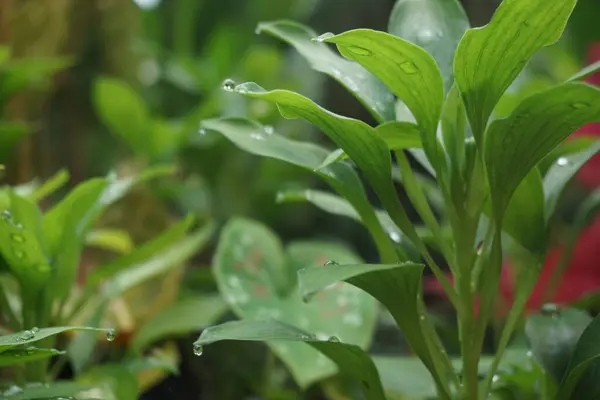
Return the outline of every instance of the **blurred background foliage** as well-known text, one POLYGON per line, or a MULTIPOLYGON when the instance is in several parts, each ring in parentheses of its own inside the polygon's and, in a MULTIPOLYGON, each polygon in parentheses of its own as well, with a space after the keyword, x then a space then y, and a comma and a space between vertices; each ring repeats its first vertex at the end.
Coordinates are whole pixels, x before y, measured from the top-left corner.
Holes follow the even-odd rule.
MULTIPOLYGON (((337 218, 305 203, 276 204, 277 191, 322 186, 311 174, 284 163, 244 153, 221 136, 198 130, 200 120, 218 116, 245 116, 259 121, 292 138, 320 141, 326 140, 303 122, 282 119, 273 105, 223 91, 220 84, 228 78, 238 81, 255 81, 267 88, 285 88, 302 93, 335 112, 373 122, 357 101, 334 82, 315 72, 288 46, 267 36, 253 34, 258 21, 293 19, 311 26, 318 32, 337 32, 362 27, 385 30, 394 0, 0 0, 0 162, 5 164, 5 182, 14 185, 46 180, 62 168, 69 169, 71 187, 89 177, 103 175, 112 170, 125 175, 148 166, 173 162, 177 167, 177 174, 137 188, 102 218, 101 227, 127 230, 137 245, 165 230, 176 219, 192 211, 201 220, 215 219, 221 224, 234 214, 258 219, 273 228, 284 239, 325 237, 348 242, 368 261, 376 261, 375 251, 363 229, 353 221, 337 218)), ((248 366, 277 364, 270 356, 242 343, 218 345, 207 355, 202 367, 194 358, 186 341, 180 347, 183 360, 182 376, 170 378, 147 394, 148 398, 187 398, 186 393, 204 393, 218 399, 238 399, 257 391, 256 382, 263 382, 267 388, 280 387, 286 375, 270 374, 266 383, 263 369, 248 366), (208 389, 201 385, 211 382, 208 389)), ((539 53, 497 111, 501 114, 509 112, 515 99, 564 79, 584 66, 587 46, 600 39, 597 22, 600 17, 600 3, 596 0, 580 0, 562 43, 539 53)), ((181 278, 176 270, 170 280, 161 279, 142 293, 129 293, 131 304, 144 304, 157 290, 165 294, 151 306, 158 310, 176 299, 181 278)), ((499 0, 462 0, 474 27, 487 23, 499 0)), ((182 292, 214 288, 208 268, 195 268, 185 277, 182 292)), ((107 256, 98 250, 90 250, 84 260, 92 265, 107 256)), ((208 248, 195 262, 200 267, 209 264, 214 246, 208 248)), ((341 398, 334 383, 327 389, 331 398, 341 398)), ((137 305, 133 315, 140 319, 147 314, 137 305)), ((385 329, 380 336, 389 342, 385 329)))

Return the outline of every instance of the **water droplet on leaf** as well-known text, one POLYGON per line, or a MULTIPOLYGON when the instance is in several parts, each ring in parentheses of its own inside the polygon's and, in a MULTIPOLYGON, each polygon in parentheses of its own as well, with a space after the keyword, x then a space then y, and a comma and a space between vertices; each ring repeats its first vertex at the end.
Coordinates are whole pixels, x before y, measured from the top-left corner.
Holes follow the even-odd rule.
POLYGON ((34 327, 30 330, 34 333, 35 333, 39 332, 39 328, 38 327, 34 327))
POLYGON ((493 375, 492 380, 493 383, 495 383, 499 381, 500 379, 501 378, 497 375, 493 375))
POLYGON ((315 38, 311 39, 313 41, 318 42, 322 42, 326 40, 335 36, 336 35, 330 32, 327 32, 315 38))
POLYGON ((25 252, 19 249, 14 249, 14 254, 17 258, 18 259, 23 259, 25 256, 25 252))
POLYGON ((571 104, 571 106, 572 108, 577 110, 582 109, 589 107, 590 106, 586 103, 582 102, 578 102, 571 104))
POLYGON ((1 217, 4 221, 8 221, 12 219, 12 214, 9 210, 4 210, 0 215, 0 219, 1 217))
POLYGON ((10 236, 13 241, 18 243, 22 243, 25 242, 25 237, 19 234, 11 234, 10 236))
POLYGON ((400 67, 403 72, 407 74, 414 74, 418 72, 419 70, 413 62, 409 61, 405 61, 400 64, 400 67))
POLYGON ((116 333, 114 329, 108 329, 106 333, 106 339, 108 342, 112 342, 114 341, 116 337, 116 333))
POLYGON ((21 333, 21 335, 16 339, 19 341, 27 341, 33 339, 35 336, 35 332, 34 332, 30 330, 26 330, 21 333))
POLYGON ((332 260, 328 260, 322 265, 325 266, 333 266, 338 265, 340 264, 336 261, 332 260))
POLYGON ((253 139, 262 141, 266 139, 265 138, 263 135, 256 133, 251 133, 250 136, 253 139))
POLYGON ((272 126, 268 125, 267 124, 264 128, 264 132, 268 135, 270 135, 274 133, 274 128, 272 126))
POLYGON ((569 165, 569 160, 565 157, 559 157, 557 161, 557 165, 563 167, 569 165))
POLYGON ((347 50, 354 54, 362 56, 369 56, 373 53, 371 51, 365 48, 357 46, 349 46, 348 45, 347 50))
POLYGON ((203 353, 203 346, 199 344, 194 344, 193 347, 193 351, 194 355, 199 356, 201 356, 203 353))
POLYGON ((478 243, 476 250, 477 255, 481 255, 483 251, 483 241, 482 241, 478 243))
POLYGON ((561 310, 559 306, 556 304, 552 303, 548 303, 543 305, 541 310, 541 314, 545 316, 549 316, 554 317, 560 315, 561 310))
POLYGON ((328 341, 334 343, 338 343, 340 342, 339 338, 338 338, 335 336, 330 336, 328 339, 328 341))
POLYGON ((207 133, 206 129, 202 128, 200 128, 199 133, 202 136, 206 135, 207 133))
POLYGON ((225 91, 232 92, 234 91, 236 84, 234 83, 236 82, 231 79, 227 79, 222 83, 222 87, 225 91))

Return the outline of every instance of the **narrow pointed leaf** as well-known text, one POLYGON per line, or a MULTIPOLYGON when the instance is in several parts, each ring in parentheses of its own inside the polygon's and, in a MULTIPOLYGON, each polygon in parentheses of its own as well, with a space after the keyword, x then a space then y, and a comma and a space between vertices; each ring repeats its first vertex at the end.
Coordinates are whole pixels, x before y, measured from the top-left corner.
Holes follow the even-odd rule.
POLYGON ((430 158, 437 162, 438 154, 438 145, 436 137, 436 132, 444 100, 444 93, 443 80, 435 61, 431 55, 421 48, 405 40, 383 32, 364 29, 359 29, 343 33, 326 39, 327 42, 335 43, 342 55, 361 64, 388 86, 395 95, 406 104, 414 116, 420 129, 423 146, 430 158))
POLYGON ((362 264, 352 265, 332 265, 325 268, 309 268, 299 271, 298 276, 300 293, 304 297, 310 296, 336 282, 345 281, 365 291, 382 303, 389 311, 402 331, 407 341, 429 370, 433 371, 433 365, 427 344, 425 340, 421 326, 421 312, 419 304, 419 298, 421 290, 421 278, 424 266, 419 264, 410 263, 393 265, 362 264))
POLYGON ((39 384, 32 384, 9 394, 10 389, 4 393, 0 392, 3 400, 33 400, 46 399, 69 398, 90 389, 90 386, 79 383, 67 381, 59 381, 41 385, 39 384))
POLYGON ((446 91, 450 89, 453 81, 453 70, 454 52, 465 31, 469 28, 469 22, 465 12, 458 0, 397 0, 390 16, 388 27, 388 33, 400 37, 423 48, 435 58, 444 79, 446 91))
POLYGON ((69 172, 65 169, 61 169, 54 175, 38 188, 30 195, 31 200, 38 202, 42 200, 48 196, 54 193, 61 188, 68 182, 69 178, 69 172))
POLYGON ((311 346, 336 363, 342 373, 358 381, 366 400, 385 400, 385 397, 378 372, 370 357, 360 347, 330 339, 321 340, 301 330, 289 325, 274 321, 265 320, 263 321, 234 321, 205 329, 194 345, 204 346, 218 341, 227 340, 272 341, 289 341, 305 343, 311 346))
POLYGON ((600 151, 600 141, 596 140, 588 143, 586 147, 578 152, 564 155, 558 158, 555 163, 551 166, 544 178, 544 190, 546 206, 546 219, 548 221, 552 217, 559 199, 565 190, 567 185, 584 164, 591 158, 600 151))
POLYGON ((600 61, 598 61, 584 68, 569 78, 568 81, 573 81, 582 80, 600 71, 600 61))
POLYGON ((99 331, 97 332, 109 331, 105 329, 86 327, 80 327, 74 326, 72 327, 60 327, 44 328, 37 330, 28 330, 11 334, 9 335, 0 336, 0 354, 14 347, 30 344, 48 337, 57 335, 64 332, 77 330, 84 331, 99 331))
POLYGON ((213 323, 225 313, 227 309, 225 302, 219 297, 215 296, 202 296, 182 300, 163 310, 149 320, 137 331, 130 344, 130 348, 135 352, 140 352, 156 341, 178 335, 182 335, 197 331, 213 323))
POLYGON ((491 124, 487 133, 484 158, 486 163, 492 201, 495 217, 500 218, 514 191, 521 181, 536 164, 573 132, 585 124, 600 120, 600 90, 582 83, 566 83, 534 95, 524 100, 508 118, 496 120, 491 124))
POLYGON ((312 68, 320 72, 327 74, 347 88, 358 100, 362 102, 372 115, 380 122, 393 120, 395 115, 394 107, 395 99, 388 89, 376 78, 359 65, 344 59, 335 53, 325 44, 315 40, 317 35, 312 29, 297 23, 287 21, 264 22, 258 25, 257 31, 267 33, 291 44, 310 64, 312 68))
POLYGON ((484 131, 493 110, 502 95, 537 51, 546 46, 553 44, 558 40, 575 5, 577 0, 536 0, 520 1, 503 1, 494 14, 490 23, 483 27, 468 30, 458 45, 455 56, 454 69, 455 79, 462 94, 475 139, 482 148, 484 131))
POLYGON ((24 348, 17 347, 4 351, 0 354, 0 367, 4 367, 53 357, 55 356, 62 355, 66 352, 54 349, 38 348, 29 346, 24 348))
POLYGON ((359 213, 374 239, 382 258, 395 260, 397 256, 385 233, 378 222, 367 198, 361 181, 353 168, 345 163, 338 163, 318 169, 328 155, 327 150, 312 143, 293 141, 275 133, 268 135, 262 127, 256 123, 247 120, 230 118, 224 119, 203 121, 202 127, 220 132, 240 148, 253 154, 274 158, 299 166, 317 174, 336 190, 341 195, 348 200, 359 213))

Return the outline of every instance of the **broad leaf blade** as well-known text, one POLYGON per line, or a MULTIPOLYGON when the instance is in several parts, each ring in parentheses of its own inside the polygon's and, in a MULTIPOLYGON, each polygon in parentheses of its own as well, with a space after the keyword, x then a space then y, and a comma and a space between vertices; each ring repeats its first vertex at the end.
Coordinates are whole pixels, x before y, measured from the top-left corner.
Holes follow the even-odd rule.
POLYGON ((340 342, 334 339, 319 340, 305 332, 292 326, 274 321, 265 320, 263 321, 235 321, 212 327, 205 330, 194 344, 196 346, 202 346, 219 341, 226 340, 275 341, 290 341, 306 343, 325 355, 337 364, 341 371, 359 382, 361 390, 367 400, 386 400, 377 369, 368 355, 358 346, 340 342))
MULTIPOLYGON (((359 63, 381 80, 401 100, 405 103, 412 113, 420 128, 423 145, 429 157, 435 164, 438 160, 438 143, 436 137, 436 132, 444 99, 444 92, 443 81, 435 61, 431 55, 421 48, 400 38, 381 32, 364 29, 360 29, 343 33, 326 39, 326 41, 337 44, 340 53, 346 57, 359 63)), ((349 152, 351 159, 355 159, 349 152)))
POLYGON ((227 306, 221 298, 216 296, 203 296, 182 300, 163 310, 143 325, 136 333, 131 341, 130 346, 133 352, 141 352, 152 343, 165 338, 197 331, 215 322, 227 310, 227 306))
POLYGON ((337 55, 325 44, 313 40, 317 35, 313 30, 297 23, 286 21, 260 23, 257 29, 260 32, 265 32, 289 43, 310 63, 312 68, 320 72, 327 74, 347 88, 358 100, 362 102, 372 115, 380 122, 394 120, 394 98, 387 88, 372 75, 359 65, 344 59, 337 55))
POLYGON ((482 148, 484 131, 493 110, 502 95, 537 51, 543 47, 553 44, 558 40, 575 5, 576 0, 530 0, 528 1, 505 1, 501 3, 488 25, 468 30, 458 45, 455 56, 454 69, 455 79, 462 94, 475 139, 482 148))
POLYGON ((388 27, 388 33, 404 39, 421 47, 435 58, 444 79, 446 91, 450 90, 453 80, 453 70, 454 52, 465 31, 469 28, 469 22, 464 10, 458 0, 397 0, 390 16, 388 27))
POLYGON ((486 136, 484 157, 487 169, 495 217, 500 218, 514 191, 521 181, 539 161, 573 132, 586 123, 600 120, 600 90, 582 83, 566 83, 534 95, 524 100, 508 118, 496 120, 490 126, 486 136))

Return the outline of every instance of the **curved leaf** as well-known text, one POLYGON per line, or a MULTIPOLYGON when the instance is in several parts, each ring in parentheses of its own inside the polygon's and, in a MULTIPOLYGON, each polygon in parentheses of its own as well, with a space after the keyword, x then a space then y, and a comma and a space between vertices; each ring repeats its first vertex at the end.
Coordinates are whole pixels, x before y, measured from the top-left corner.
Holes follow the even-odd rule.
POLYGON ((305 343, 317 350, 336 363, 342 373, 358 381, 366 400, 385 400, 385 397, 378 372, 370 357, 358 346, 341 342, 335 338, 325 338, 321 340, 293 326, 274 321, 264 320, 262 321, 234 321, 211 327, 203 331, 198 340, 194 342, 194 346, 202 346, 219 341, 227 340, 274 341, 288 341, 305 343))
POLYGON ((19 347, 15 347, 0 353, 0 367, 4 367, 53 357, 56 356, 65 354, 65 352, 60 350, 43 348, 38 348, 29 346, 24 348, 19 347))
POLYGON ((474 136, 481 149, 483 142, 483 135, 491 113, 502 95, 537 51, 543 47, 553 44, 558 40, 575 5, 577 0, 529 0, 527 1, 503 1, 497 9, 488 25, 480 28, 469 29, 459 43, 455 56, 454 69, 455 79, 461 92, 474 136))
POLYGON ((496 218, 500 218, 514 191, 521 181, 539 161, 573 132, 586 123, 600 121, 600 90, 585 84, 572 82, 560 85, 532 96, 523 101, 509 117, 494 121, 490 126, 486 135, 484 160, 486 164, 494 213, 496 218))
POLYGON ((18 332, 8 335, 0 336, 0 354, 1 354, 12 348, 32 343, 44 339, 48 337, 57 335, 64 332, 77 330, 80 331, 88 331, 107 332, 110 330, 97 328, 72 326, 74 327, 55 327, 29 330, 18 332))
POLYGON ((394 107, 395 101, 394 97, 384 85, 372 75, 359 65, 344 59, 336 54, 326 45, 312 39, 316 38, 317 34, 311 29, 303 25, 288 21, 261 22, 256 29, 260 33, 265 32, 289 43, 310 63, 312 68, 320 72, 327 74, 347 88, 358 100, 362 102, 372 115, 380 122, 393 120, 395 115, 394 107))
POLYGON ((423 48, 434 57, 439 67, 445 82, 445 90, 449 90, 453 82, 453 64, 455 50, 464 33, 469 27, 469 21, 459 1, 455 0, 397 0, 390 16, 388 27, 388 33, 400 37, 423 48))
POLYGON ((13 387, 4 392, 5 393, 0 392, 4 400, 28 400, 51 399, 73 396, 90 389, 90 386, 68 381, 60 381, 44 384, 31 384, 23 388, 13 387))
POLYGON ((387 33, 364 29, 350 31, 334 36, 326 38, 326 42, 335 43, 342 55, 361 64, 389 87, 392 92, 408 106, 420 128, 423 145, 431 161, 437 162, 438 156, 438 145, 436 134, 444 100, 444 91, 443 80, 436 63, 432 56, 421 48, 411 43, 387 33))

